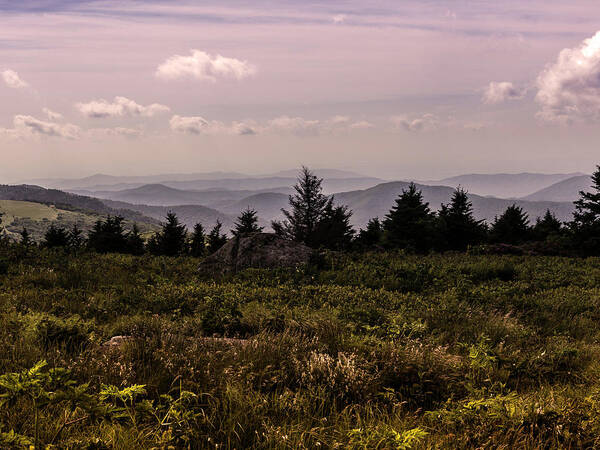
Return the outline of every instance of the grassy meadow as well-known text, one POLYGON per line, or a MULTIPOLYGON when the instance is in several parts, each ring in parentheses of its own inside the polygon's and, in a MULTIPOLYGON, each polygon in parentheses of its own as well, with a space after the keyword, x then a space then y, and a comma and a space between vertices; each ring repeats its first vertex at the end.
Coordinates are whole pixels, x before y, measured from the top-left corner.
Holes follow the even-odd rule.
POLYGON ((600 446, 600 259, 573 259, 554 257, 452 255, 410 256, 400 253, 328 254, 306 269, 273 271, 251 270, 219 278, 197 275, 197 258, 80 254, 21 249, 3 253, 0 259, 0 406, 0 448, 19 448, 136 449, 147 448, 388 448, 590 448, 600 446), (113 336, 125 336, 114 345, 105 345, 113 336))
MULTIPOLYGON (((38 241, 42 240, 46 231, 50 225, 70 229, 75 225, 80 229, 86 232, 90 230, 96 221, 105 217, 89 211, 61 209, 52 205, 34 202, 7 200, 0 200, 0 213, 2 213, 2 223, 9 237, 18 240, 20 233, 25 227, 30 234, 32 239, 38 241)), ((140 228, 145 236, 149 236, 159 227, 143 223, 139 223, 140 228)), ((125 221, 129 226, 132 221, 125 221)))

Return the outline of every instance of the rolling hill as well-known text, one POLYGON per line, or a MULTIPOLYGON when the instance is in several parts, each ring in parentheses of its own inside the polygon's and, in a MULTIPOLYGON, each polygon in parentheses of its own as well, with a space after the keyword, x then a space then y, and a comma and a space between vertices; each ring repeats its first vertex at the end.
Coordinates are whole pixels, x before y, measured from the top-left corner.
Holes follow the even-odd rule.
MULTIPOLYGON (((334 194, 338 203, 346 204, 354 212, 352 221, 355 226, 362 227, 373 217, 383 218, 393 205, 395 200, 402 191, 408 187, 409 183, 405 182, 391 182, 378 185, 370 189, 334 194)), ((531 221, 544 214, 547 209, 552 210, 561 221, 570 220, 573 209, 572 202, 536 202, 485 197, 473 194, 468 195, 473 204, 474 214, 478 219, 483 219, 489 222, 493 221, 494 217, 499 215, 509 206, 514 203, 522 207, 529 215, 531 221)), ((439 209, 441 203, 448 203, 454 189, 446 186, 436 186, 416 185, 423 193, 424 200, 430 203, 430 207, 434 210, 439 209)))
MULTIPOLYGON (((380 184, 369 189, 335 193, 336 203, 346 204, 353 211, 352 222, 355 227, 364 227, 370 218, 377 217, 383 218, 393 205, 396 199, 408 186, 408 182, 392 182, 380 184)), ((514 203, 522 207, 529 215, 532 222, 539 216, 543 215, 547 209, 551 209, 562 221, 570 220, 573 209, 572 203, 566 202, 531 201, 503 199, 469 194, 477 218, 491 222, 509 206, 514 203)), ((280 208, 289 208, 287 195, 281 194, 265 194, 252 195, 229 205, 223 204, 216 208, 232 216, 237 216, 241 210, 249 206, 257 210, 263 224, 268 224, 273 219, 281 218, 280 208)), ((422 190, 425 201, 429 202, 433 210, 439 209, 441 203, 448 203, 454 190, 447 186, 438 186, 416 185, 422 190)))
MULTIPOLYGON (((262 192, 263 191, 243 190, 225 190, 221 189, 189 190, 176 189, 160 184, 154 184, 152 185, 145 185, 137 188, 118 191, 78 191, 79 193, 92 196, 103 199, 135 204, 154 206, 199 205, 217 207, 224 204, 228 205, 249 196, 262 192)), ((291 188, 279 188, 274 191, 290 192, 291 188)))
POLYGON ((107 206, 100 199, 69 193, 54 189, 46 189, 39 186, 25 185, 0 185, 0 200, 6 200, 23 201, 51 205, 59 209, 88 213, 99 215, 119 215, 128 220, 147 224, 156 225, 158 222, 154 219, 144 216, 138 212, 127 209, 115 209, 107 206))
POLYGON ((282 218, 281 208, 288 207, 288 195, 277 193, 260 193, 245 198, 236 202, 228 204, 224 204, 217 208, 233 217, 237 217, 241 211, 249 207, 256 210, 262 226, 269 227, 271 220, 278 220, 282 218))
POLYGON ((220 211, 200 205, 183 205, 163 206, 132 204, 117 201, 107 200, 102 200, 107 206, 116 209, 130 209, 160 222, 164 222, 165 217, 169 211, 176 214, 180 221, 191 231, 193 227, 196 223, 201 223, 208 230, 215 224, 217 219, 223 224, 223 231, 229 231, 234 226, 234 218, 220 211))
POLYGON ((524 197, 521 199, 531 201, 549 201, 572 202, 579 198, 579 191, 589 191, 591 186, 591 178, 587 175, 572 177, 554 184, 524 197))
MULTIPOLYGON (((38 241, 42 240, 44 234, 50 225, 60 226, 69 229, 76 225, 85 233, 91 229, 96 221, 104 216, 98 213, 69 210, 58 208, 53 205, 25 201, 9 200, 0 200, 0 212, 3 213, 2 220, 2 224, 10 236, 16 239, 21 231, 26 228, 34 240, 38 241)), ((159 225, 140 222, 139 227, 142 232, 156 231, 159 225)), ((131 227, 132 221, 126 221, 126 227, 131 227)))
POLYGON ((434 181, 421 181, 420 184, 449 186, 454 188, 460 186, 471 193, 484 196, 492 196, 502 198, 520 198, 556 183, 575 176, 584 175, 580 173, 557 174, 523 173, 511 174, 497 173, 499 174, 467 174, 434 181))

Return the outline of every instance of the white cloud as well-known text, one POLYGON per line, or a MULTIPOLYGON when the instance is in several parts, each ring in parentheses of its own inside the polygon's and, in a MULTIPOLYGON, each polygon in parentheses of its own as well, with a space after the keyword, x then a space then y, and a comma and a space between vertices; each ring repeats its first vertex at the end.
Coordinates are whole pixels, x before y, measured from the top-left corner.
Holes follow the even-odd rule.
POLYGON ((80 132, 80 128, 72 124, 66 124, 43 121, 31 116, 25 115, 15 115, 13 121, 13 129, 0 129, 0 133, 6 136, 14 138, 24 138, 38 135, 71 139, 75 139, 79 137, 80 132))
POLYGON ((366 121, 359 121, 352 123, 349 127, 349 128, 354 129, 370 129, 375 127, 375 125, 370 122, 366 121))
POLYGON ((43 108, 42 110, 48 119, 52 121, 58 121, 63 119, 63 115, 57 112, 51 110, 47 108, 43 108))
POLYGON ((253 120, 246 120, 239 122, 224 123, 220 121, 208 120, 200 116, 184 116, 174 115, 170 121, 170 126, 173 131, 190 134, 219 135, 240 135, 269 134, 286 135, 290 134, 302 137, 341 133, 356 130, 374 128, 373 124, 366 121, 359 121, 353 122, 349 116, 334 116, 325 120, 312 120, 301 117, 280 116, 260 123, 253 120))
POLYGON ((196 134, 201 134, 203 130, 207 127, 208 121, 203 118, 198 116, 192 117, 184 117, 176 115, 171 118, 170 123, 170 128, 174 131, 183 133, 196 134))
POLYGON ((169 107, 164 105, 155 103, 147 106, 143 106, 138 104, 134 101, 121 96, 114 97, 113 102, 109 102, 103 99, 95 100, 85 103, 77 103, 75 106, 81 113, 90 118, 101 118, 127 116, 137 116, 150 117, 157 114, 170 111, 169 107))
POLYGON ((302 136, 317 135, 321 133, 321 123, 317 120, 309 120, 299 117, 281 116, 268 121, 267 126, 268 130, 277 133, 290 133, 302 136))
POLYGON ((17 72, 8 69, 0 73, 0 75, 7 86, 11 88, 16 89, 24 88, 29 86, 27 82, 26 82, 20 78, 17 72))
POLYGON ((233 122, 229 125, 219 121, 209 121, 199 116, 184 116, 174 115, 170 121, 170 128, 175 132, 191 134, 203 134, 216 135, 220 134, 227 135, 252 135, 257 134, 257 130, 254 124, 242 122, 233 122))
POLYGON ((536 100, 542 108, 537 116, 543 120, 564 123, 570 123, 578 121, 597 122, 600 118, 600 30, 592 37, 583 41, 578 47, 570 49, 565 47, 559 54, 557 60, 554 64, 548 66, 538 77, 536 83, 538 90, 536 100))
POLYGON ((340 24, 344 23, 346 19, 346 15, 342 14, 337 14, 332 17, 332 21, 336 24, 340 24))
POLYGON ((138 129, 127 128, 123 127, 116 127, 114 128, 96 128, 88 130, 88 134, 93 137, 124 137, 132 139, 140 137, 142 135, 142 131, 138 129))
POLYGON ((414 117, 400 116, 394 116, 390 118, 391 122, 397 127, 401 128, 407 131, 416 132, 430 130, 437 128, 439 125, 439 121, 435 115, 431 114, 424 114, 421 116, 414 117))
POLYGON ((495 104, 502 103, 508 100, 515 100, 522 99, 526 93, 526 90, 515 87, 512 82, 491 82, 486 88, 483 95, 483 102, 487 104, 495 104))
POLYGON ((169 58, 156 69, 156 76, 165 80, 186 79, 195 79, 203 81, 210 81, 214 82, 218 78, 233 78, 240 80, 256 74, 256 68, 248 62, 233 58, 224 57, 218 54, 214 56, 199 50, 192 50, 190 56, 175 55, 169 58))

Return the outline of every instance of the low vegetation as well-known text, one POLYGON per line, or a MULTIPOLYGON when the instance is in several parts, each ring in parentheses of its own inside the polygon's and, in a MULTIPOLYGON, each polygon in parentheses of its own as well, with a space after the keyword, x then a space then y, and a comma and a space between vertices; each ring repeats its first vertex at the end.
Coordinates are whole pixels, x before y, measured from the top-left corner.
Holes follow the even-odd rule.
POLYGON ((600 410, 599 355, 600 258, 579 259, 555 257, 454 255, 411 256, 403 253, 325 254, 313 265, 302 269, 266 271, 252 269, 217 279, 197 275, 198 258, 83 253, 77 255, 58 250, 21 249, 3 248, 0 281, 0 447, 113 448, 349 448, 594 447, 599 445, 600 410))
MULTIPOLYGON (((511 207, 489 227, 473 218, 467 195, 461 190, 435 215, 413 186, 404 192, 383 220, 374 219, 356 237, 348 223, 351 212, 321 194, 319 180, 305 169, 284 222, 274 224, 276 233, 318 248, 308 265, 276 270, 249 269, 221 276, 197 271, 202 258, 228 241, 219 222, 208 234, 199 223, 190 234, 173 213, 147 243, 136 226, 128 229, 119 215, 97 220, 86 237, 79 228, 50 227, 39 246, 24 229, 19 242, 0 238, 0 448, 138 449, 199 448, 594 448, 600 446, 600 258, 594 257, 600 237, 600 168, 594 177, 597 193, 581 194, 572 223, 563 225, 548 214, 531 227, 519 207, 511 207), (570 256, 544 256, 550 248, 570 256)), ((255 211, 246 209, 236 223, 235 235, 260 231, 255 211)))

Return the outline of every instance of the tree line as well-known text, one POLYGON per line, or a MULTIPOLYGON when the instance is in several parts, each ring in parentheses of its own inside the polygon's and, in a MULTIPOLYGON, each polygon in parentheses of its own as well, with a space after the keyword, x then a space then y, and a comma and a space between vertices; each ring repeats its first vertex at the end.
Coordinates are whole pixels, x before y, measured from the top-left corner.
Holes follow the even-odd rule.
MULTIPOLYGON (((352 212, 347 206, 336 204, 335 197, 323 194, 322 180, 307 168, 303 168, 289 200, 290 210, 282 209, 284 220, 271 222, 272 230, 281 237, 303 243, 313 248, 323 248, 341 251, 363 251, 377 249, 403 249, 410 252, 423 253, 434 251, 464 251, 486 245, 491 251, 511 253, 528 249, 542 253, 557 254, 600 255, 600 165, 592 176, 592 192, 580 192, 580 197, 574 204, 573 220, 566 223, 559 221, 549 210, 532 224, 522 208, 514 204, 510 206, 490 224, 475 218, 472 205, 465 190, 459 187, 454 191, 449 203, 441 205, 438 212, 432 211, 415 184, 411 183, 398 197, 390 210, 382 220, 373 217, 364 228, 356 232, 351 225, 352 212)), ((146 253, 169 256, 188 255, 199 257, 215 252, 227 242, 228 238, 218 220, 213 228, 207 233, 201 223, 197 223, 190 234, 174 213, 168 213, 163 228, 145 241, 135 223, 129 231, 125 229, 123 217, 111 216, 98 220, 87 236, 76 226, 69 230, 51 224, 39 246, 49 248, 63 248, 75 251, 85 249, 102 253, 118 252, 139 255, 146 253)), ((240 214, 231 233, 234 236, 263 231, 256 211, 249 207, 240 214)), ((27 230, 23 229, 20 242, 22 246, 35 246, 27 230)), ((0 233, 2 229, 2 218, 0 213, 0 233)))

